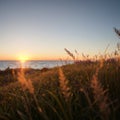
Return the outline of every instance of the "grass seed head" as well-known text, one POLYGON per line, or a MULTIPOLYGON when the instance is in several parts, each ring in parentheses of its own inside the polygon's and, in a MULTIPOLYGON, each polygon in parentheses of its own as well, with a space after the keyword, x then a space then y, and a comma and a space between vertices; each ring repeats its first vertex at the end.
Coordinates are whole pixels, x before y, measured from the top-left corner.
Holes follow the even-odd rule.
POLYGON ((59 68, 59 81, 61 92, 62 93, 64 98, 65 98, 66 101, 68 101, 71 96, 71 93, 70 88, 68 84, 68 81, 65 77, 63 72, 61 68, 59 68))

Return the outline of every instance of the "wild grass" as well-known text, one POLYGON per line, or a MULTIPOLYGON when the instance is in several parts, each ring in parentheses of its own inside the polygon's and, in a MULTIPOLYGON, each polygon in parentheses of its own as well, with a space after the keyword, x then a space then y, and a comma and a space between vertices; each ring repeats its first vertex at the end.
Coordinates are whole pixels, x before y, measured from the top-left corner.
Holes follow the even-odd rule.
POLYGON ((40 120, 38 119, 47 120, 51 120, 55 119, 64 120, 116 120, 120 119, 120 99, 119 95, 120 91, 120 70, 119 61, 113 60, 112 61, 108 60, 99 61, 97 62, 88 62, 83 61, 72 64, 54 68, 42 72, 39 70, 29 70, 25 69, 21 70, 14 70, 5 71, 0 73, 0 81, 1 85, 0 90, 0 120, 40 120), (4 83, 4 77, 9 74, 9 79, 7 84, 4 83))
POLYGON ((0 86, 1 84, 0 91, 0 120, 119 120, 120 118, 120 65, 119 46, 117 43, 117 48, 116 50, 117 54, 112 54, 112 56, 107 55, 105 50, 105 56, 95 56, 95 59, 90 59, 88 55, 83 55, 84 59, 83 61, 78 61, 78 53, 75 49, 76 57, 73 53, 66 49, 65 50, 70 57, 74 60, 75 63, 49 69, 41 70, 27 69, 23 68, 19 69, 7 69, 4 71, 0 71, 0 86))

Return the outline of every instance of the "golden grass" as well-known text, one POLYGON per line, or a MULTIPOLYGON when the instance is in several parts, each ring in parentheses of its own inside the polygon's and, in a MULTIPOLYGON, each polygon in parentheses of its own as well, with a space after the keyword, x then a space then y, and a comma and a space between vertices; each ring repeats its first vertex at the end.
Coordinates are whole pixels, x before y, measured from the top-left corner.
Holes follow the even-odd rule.
POLYGON ((30 79, 27 80, 25 77, 24 71, 21 67, 21 70, 18 74, 18 80, 20 83, 23 89, 23 90, 27 90, 28 89, 31 94, 34 94, 34 88, 30 79))
POLYGON ((63 95, 65 99, 65 101, 69 101, 71 96, 71 91, 69 85, 69 83, 67 82, 69 82, 64 75, 64 74, 61 67, 59 69, 59 83, 61 92, 63 95))
POLYGON ((107 95, 107 90, 104 90, 101 84, 98 79, 98 74, 100 69, 103 67, 104 63, 104 59, 102 59, 101 58, 100 63, 99 65, 96 69, 95 75, 94 73, 92 80, 91 81, 91 88, 93 89, 94 99, 95 103, 96 103, 100 110, 102 119, 105 120, 109 120, 110 109, 109 108, 109 99, 107 95))
MULTIPOLYGON (((82 61, 80 62, 50 69, 44 72, 33 70, 27 72, 22 68, 17 75, 18 82, 12 83, 7 86, 0 88, 0 99, 5 99, 0 102, 0 119, 6 116, 5 120, 15 119, 32 120, 37 120, 41 119, 50 120, 54 119, 63 120, 61 119, 70 120, 74 120, 72 119, 79 120, 77 119, 84 120, 98 120, 96 119, 103 120, 117 120, 117 117, 120 118, 118 113, 120 109, 119 103, 120 99, 119 95, 120 85, 120 81, 119 83, 120 78, 119 71, 120 73, 119 65, 119 61, 106 61, 102 56, 99 61, 95 62, 82 61), (6 118, 7 111, 11 118, 6 118)), ((16 71, 12 71, 13 78, 16 78, 16 71)))

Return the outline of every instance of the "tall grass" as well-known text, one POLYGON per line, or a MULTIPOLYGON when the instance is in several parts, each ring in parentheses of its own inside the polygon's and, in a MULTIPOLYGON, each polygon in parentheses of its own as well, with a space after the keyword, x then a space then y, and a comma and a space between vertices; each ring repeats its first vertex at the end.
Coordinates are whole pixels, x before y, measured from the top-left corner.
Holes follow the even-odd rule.
POLYGON ((68 83, 69 81, 66 79, 64 74, 61 68, 59 68, 59 77, 60 89, 63 96, 66 102, 68 102, 70 99, 71 95, 71 91, 68 83))
POLYGON ((101 114, 100 113, 100 117, 104 120, 109 120, 110 109, 109 108, 109 99, 107 95, 107 93, 108 91, 103 89, 103 88, 99 80, 98 79, 98 74, 99 70, 103 67, 103 62, 105 61, 101 60, 100 63, 100 64, 96 69, 95 75, 94 73, 92 80, 91 81, 91 87, 93 90, 94 103, 96 104, 99 109, 101 114))
POLYGON ((24 91, 28 89, 31 94, 34 94, 34 88, 30 79, 27 80, 25 77, 24 70, 22 67, 21 70, 18 74, 18 80, 20 83, 23 90, 24 91))
MULTIPOLYGON (((1 84, 0 91, 0 120, 119 120, 120 118, 120 73, 120 45, 118 42, 117 49, 111 54, 107 54, 107 52, 109 45, 106 48, 103 56, 95 55, 96 56, 92 59, 89 58, 89 55, 82 54, 84 61, 78 60, 78 53, 75 49, 76 56, 71 52, 65 48, 66 53, 73 59, 74 63, 60 67, 53 68, 49 70, 43 72, 39 70, 27 70, 22 68, 22 66, 20 70, 7 69, 4 71, 0 71, 0 86, 1 84)), ((115 31, 120 38, 120 30, 114 28, 115 31)))
MULTIPOLYGON (((116 58, 108 59, 101 58, 96 61, 82 61, 67 65, 60 67, 53 68, 49 70, 44 72, 32 70, 27 73, 27 70, 22 68, 21 70, 16 72, 15 70, 10 73, 10 79, 13 80, 17 78, 17 81, 11 82, 7 85, 2 86, 0 89, 0 120, 57 120, 55 119, 62 120, 116 120, 120 119, 120 99, 119 95, 120 91, 120 67, 119 60, 116 60, 116 58)), ((4 77, 8 72, 5 71, 0 73, 0 82, 2 82, 4 77)), ((66 49, 66 51, 75 61, 75 55, 66 49)), ((119 53, 118 56, 119 58, 119 53)))

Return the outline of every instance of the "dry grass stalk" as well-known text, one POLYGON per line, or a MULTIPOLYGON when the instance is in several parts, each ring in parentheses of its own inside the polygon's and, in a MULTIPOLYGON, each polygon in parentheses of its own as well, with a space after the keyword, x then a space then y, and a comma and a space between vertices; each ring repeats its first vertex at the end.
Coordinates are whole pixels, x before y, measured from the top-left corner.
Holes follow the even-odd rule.
POLYGON ((120 37, 120 30, 119 30, 115 28, 114 29, 115 31, 118 36, 120 37))
POLYGON ((32 84, 31 80, 27 79, 29 80, 26 80, 23 69, 18 73, 18 79, 20 83, 22 86, 23 90, 30 90, 28 91, 32 94, 34 94, 34 88, 32 84))
POLYGON ((93 88, 94 99, 98 106, 102 115, 103 115, 103 118, 107 120, 109 115, 110 109, 109 111, 108 102, 108 97, 106 93, 106 89, 105 91, 99 82, 96 75, 94 75, 91 83, 92 90, 93 88))
MULTIPOLYGON (((37 99, 34 93, 34 88, 32 83, 30 79, 27 80, 25 77, 24 71, 22 67, 21 70, 18 74, 18 79, 22 87, 23 91, 28 90, 29 90, 29 91, 32 95, 35 102, 37 108, 40 113, 42 113, 42 111, 41 107, 40 107, 37 99)), ((25 97, 26 99, 28 98, 26 97, 25 97)), ((27 105, 26 107, 28 107, 27 105)))
POLYGON ((70 57, 72 57, 73 60, 75 60, 75 56, 72 54, 74 53, 72 53, 68 50, 66 48, 64 49, 70 57))
POLYGON ((102 115, 101 117, 106 120, 110 119, 109 118, 108 119, 110 111, 108 104, 108 97, 106 93, 106 89, 105 91, 102 86, 98 80, 98 75, 99 69, 103 67, 103 61, 104 63, 103 58, 100 62, 100 66, 97 68, 96 72, 93 76, 93 78, 91 82, 91 87, 93 90, 94 98, 95 102, 99 108, 102 115))
POLYGON ((70 87, 68 85, 68 80, 66 79, 62 70, 60 66, 59 71, 59 80, 61 92, 62 93, 64 97, 66 102, 70 99, 71 95, 70 87))

